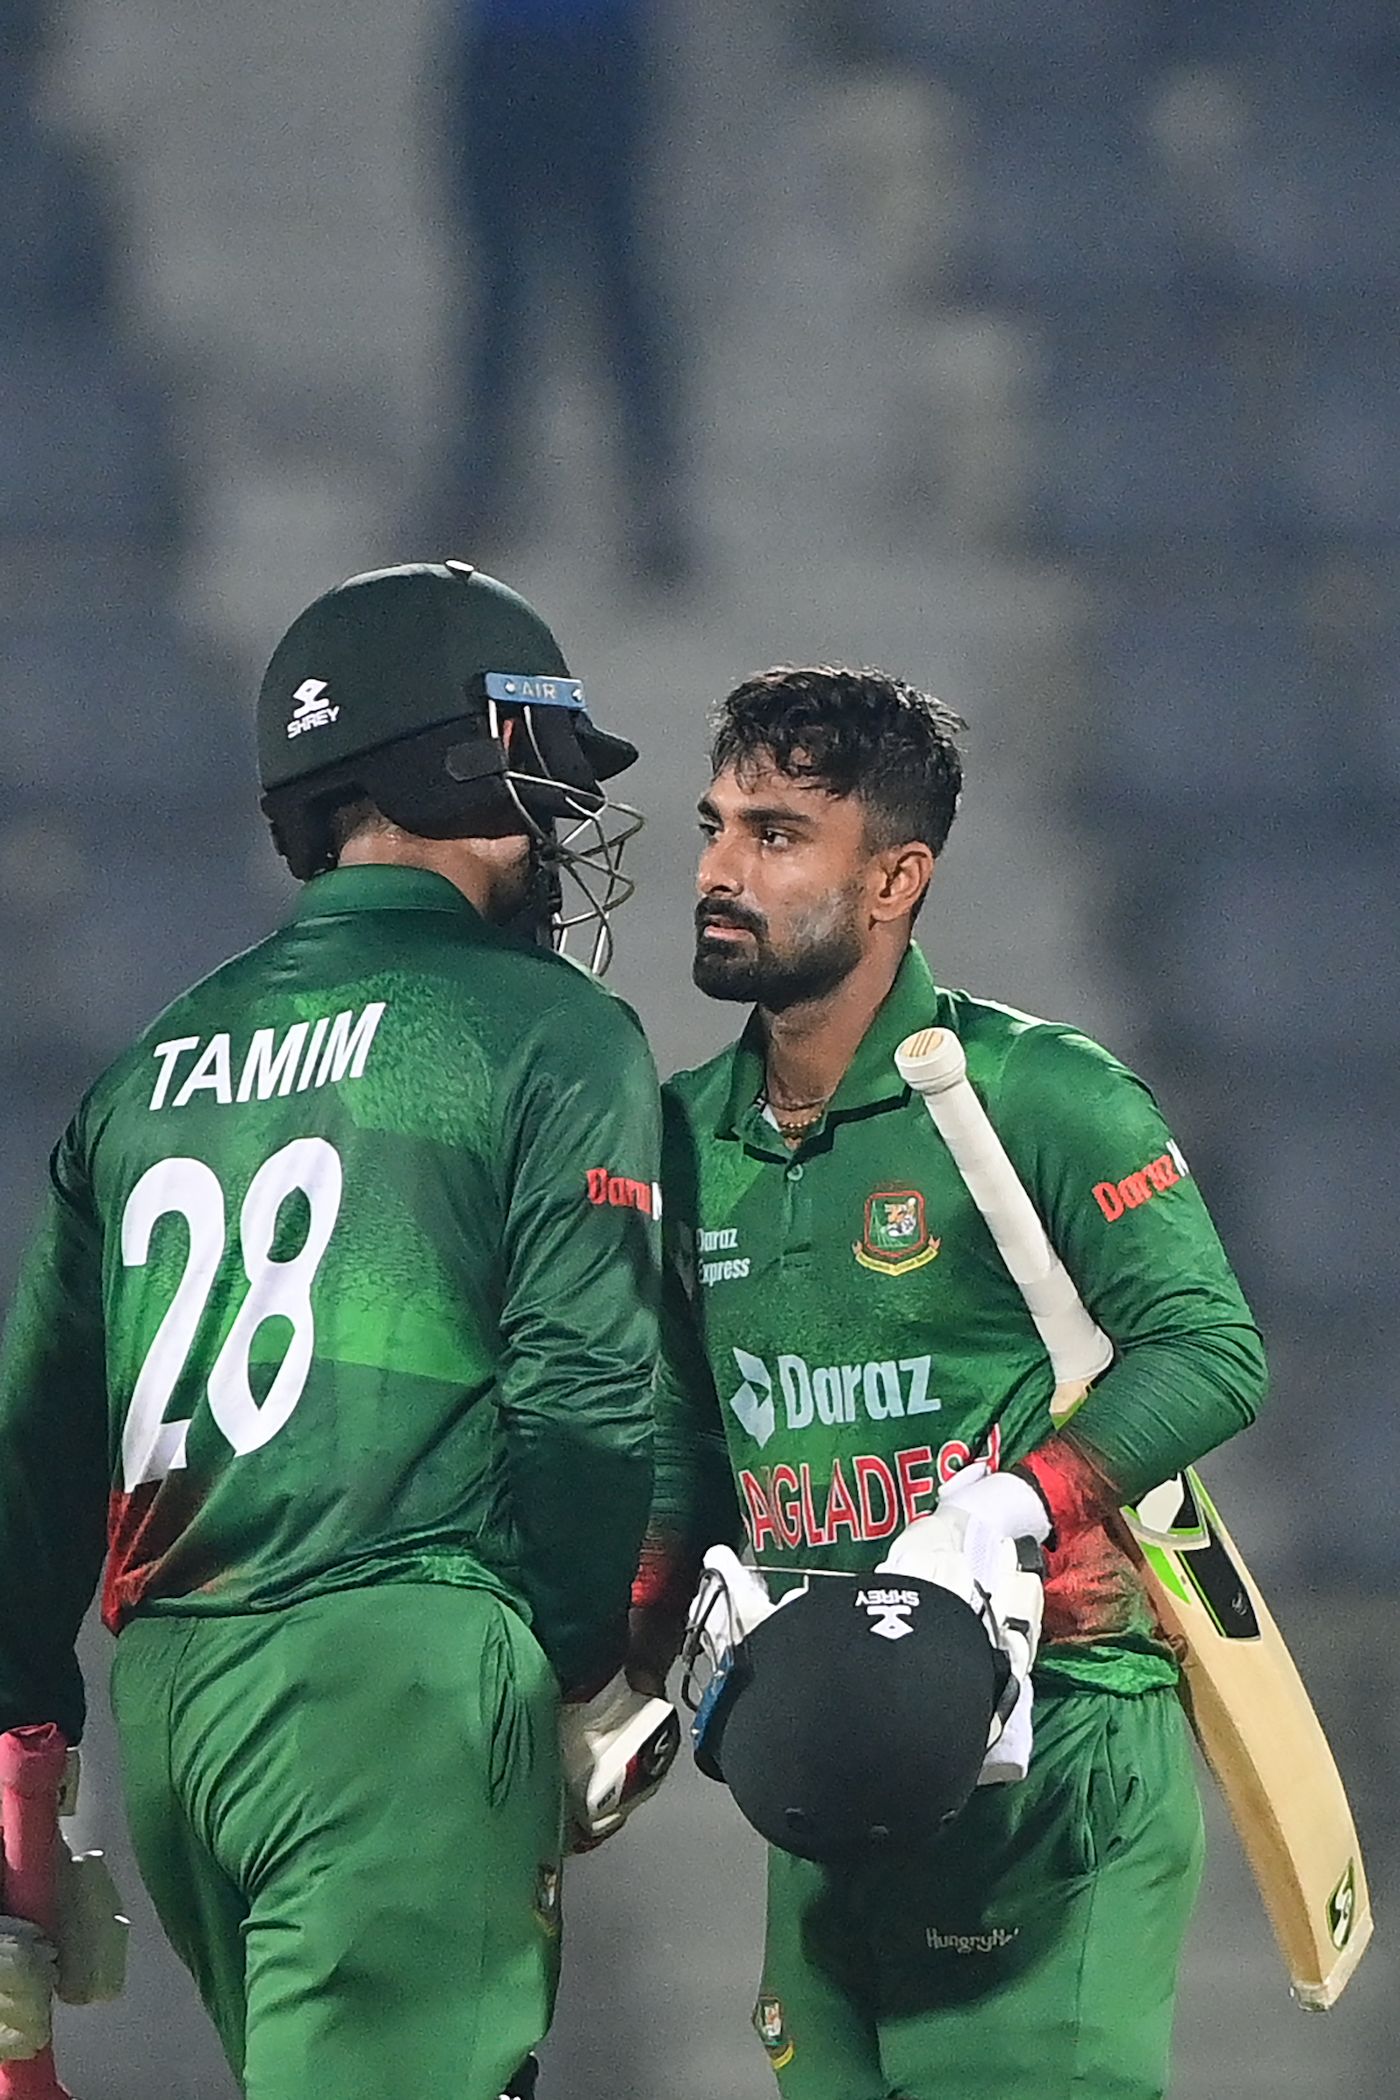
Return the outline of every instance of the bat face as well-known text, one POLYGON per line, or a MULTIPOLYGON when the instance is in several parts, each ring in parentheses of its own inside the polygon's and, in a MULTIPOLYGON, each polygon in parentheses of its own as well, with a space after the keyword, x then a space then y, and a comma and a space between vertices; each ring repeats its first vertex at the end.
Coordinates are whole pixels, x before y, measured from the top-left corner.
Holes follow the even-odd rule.
MULTIPOLYGON (((1303 2005, 1323 2009, 1336 2001, 1371 1937, 1371 1913, 1355 1828, 1330 1749, 1279 1631, 1197 1476, 1188 1471, 1154 1489, 1114 1527, 1140 1562, 1163 1624, 1183 1662, 1182 1693, 1198 1742, 1224 1793, 1286 1962, 1295 1995, 1303 2005)), ((1054 1425, 1067 1421, 1112 1357, 1112 1346, 1081 1300, 967 1075, 962 1047, 951 1031, 931 1027, 905 1040, 894 1055, 901 1077, 923 1099, 1027 1304, 1055 1372, 1054 1425)))
POLYGON ((1198 1741, 1224 1793, 1286 1962, 1296 1998, 1308 2009, 1327 2009, 1340 1995, 1372 1937, 1372 1915, 1356 1831, 1328 1743, 1282 1637, 1198 1477, 1190 1470, 1149 1493, 1137 1509, 1124 1511, 1124 1530, 1140 1556, 1160 1617, 1182 1651, 1186 1701, 1198 1741))

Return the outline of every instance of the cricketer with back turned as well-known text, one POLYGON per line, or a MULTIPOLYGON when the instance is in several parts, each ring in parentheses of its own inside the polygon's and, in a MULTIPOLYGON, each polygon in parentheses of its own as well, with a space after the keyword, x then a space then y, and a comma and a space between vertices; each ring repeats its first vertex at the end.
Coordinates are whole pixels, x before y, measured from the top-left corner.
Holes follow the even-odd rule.
MULTIPOLYGON (((351 580, 300 614, 272 657, 258 704, 264 808, 301 892, 288 923, 179 998, 94 1085, 54 1151, 46 1206, 12 1308, 0 1361, 0 1730, 52 1721, 76 1741, 85 1712, 73 1641, 101 1570, 128 1813, 139 1866, 173 1946, 192 1972, 247 2100, 382 2100, 395 2092, 495 2100, 549 2024, 557 1969, 564 1803, 589 1840, 609 1833, 664 1766, 675 1716, 633 1696, 622 1678, 628 1592, 650 1493, 658 1260, 658 1103, 653 1065, 633 1013, 537 937, 561 912, 556 887, 580 875, 600 960, 635 815, 603 788, 636 751, 594 725, 552 632, 525 601, 466 563, 388 569, 351 580)), ((15 1919, 0 1919, 0 2057, 31 2057, 45 2041, 55 1960, 61 1989, 74 1968, 61 1917, 56 1952, 15 1919)))
POLYGON ((879 672, 779 669, 739 687, 720 709, 702 825, 694 980, 705 993, 754 1007, 736 1044, 663 1089, 667 1264, 654 1507, 634 1603, 634 1660, 660 1687, 706 1550, 733 1624, 701 1721, 700 1751, 770 1841, 767 1938, 755 2023, 787 2100, 1152 2100, 1164 2093, 1179 1955, 1200 1879, 1202 1823, 1173 1655, 1108 1519, 1252 1420, 1266 1383, 1261 1342, 1187 1166, 1144 1085, 1079 1032, 935 983, 911 933, 960 797, 959 722, 935 700, 879 672), (1051 1423, 1054 1374, 1025 1304, 936 1129, 892 1062, 904 1037, 936 1024, 962 1039, 970 1077, 1115 1360, 1067 1428, 1051 1423), (1036 1546, 1044 1552, 1043 1627, 1024 1590, 1036 1546), (732 1560, 746 1525, 759 1576, 732 1560))

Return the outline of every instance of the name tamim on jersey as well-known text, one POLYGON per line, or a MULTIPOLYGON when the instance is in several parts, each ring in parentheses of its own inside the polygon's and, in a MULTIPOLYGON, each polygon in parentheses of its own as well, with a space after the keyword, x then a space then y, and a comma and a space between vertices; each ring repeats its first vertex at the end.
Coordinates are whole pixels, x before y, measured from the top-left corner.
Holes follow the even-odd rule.
POLYGON ((197 1099, 227 1105, 288 1095, 362 1076, 386 1003, 378 1000, 362 1008, 294 1023, 282 1030, 258 1028, 237 1052, 229 1032, 172 1039, 156 1045, 153 1054, 157 1068, 149 1110, 180 1109, 197 1099))

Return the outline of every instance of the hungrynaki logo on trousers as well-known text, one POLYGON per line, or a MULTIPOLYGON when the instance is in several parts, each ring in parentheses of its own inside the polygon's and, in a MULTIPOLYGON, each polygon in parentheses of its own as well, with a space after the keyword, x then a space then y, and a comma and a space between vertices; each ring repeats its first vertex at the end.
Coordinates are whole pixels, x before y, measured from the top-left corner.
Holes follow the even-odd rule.
POLYGON ((1020 1926, 1006 1929, 998 1926, 984 1932, 971 1933, 945 1932, 930 1924, 925 1929, 926 1946, 932 1951, 953 1953, 962 1956, 995 1953, 1013 1944, 1019 1936, 1020 1926))

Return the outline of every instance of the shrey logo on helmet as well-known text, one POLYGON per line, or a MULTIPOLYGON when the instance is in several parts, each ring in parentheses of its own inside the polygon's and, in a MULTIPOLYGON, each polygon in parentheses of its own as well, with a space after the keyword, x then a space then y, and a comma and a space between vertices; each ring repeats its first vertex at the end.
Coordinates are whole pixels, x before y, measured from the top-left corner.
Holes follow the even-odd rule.
POLYGON ((856 1593, 856 1606, 865 1610, 871 1622, 869 1630, 872 1635, 888 1640, 899 1640, 912 1634, 913 1629, 909 1622, 909 1614, 918 1608, 920 1603, 919 1591, 913 1589, 863 1588, 856 1593))
POLYGON ((293 695, 295 706, 286 731, 288 739, 294 739, 307 731, 333 726, 339 716, 339 707, 330 704, 328 686, 326 681, 308 678, 300 684, 293 695))

